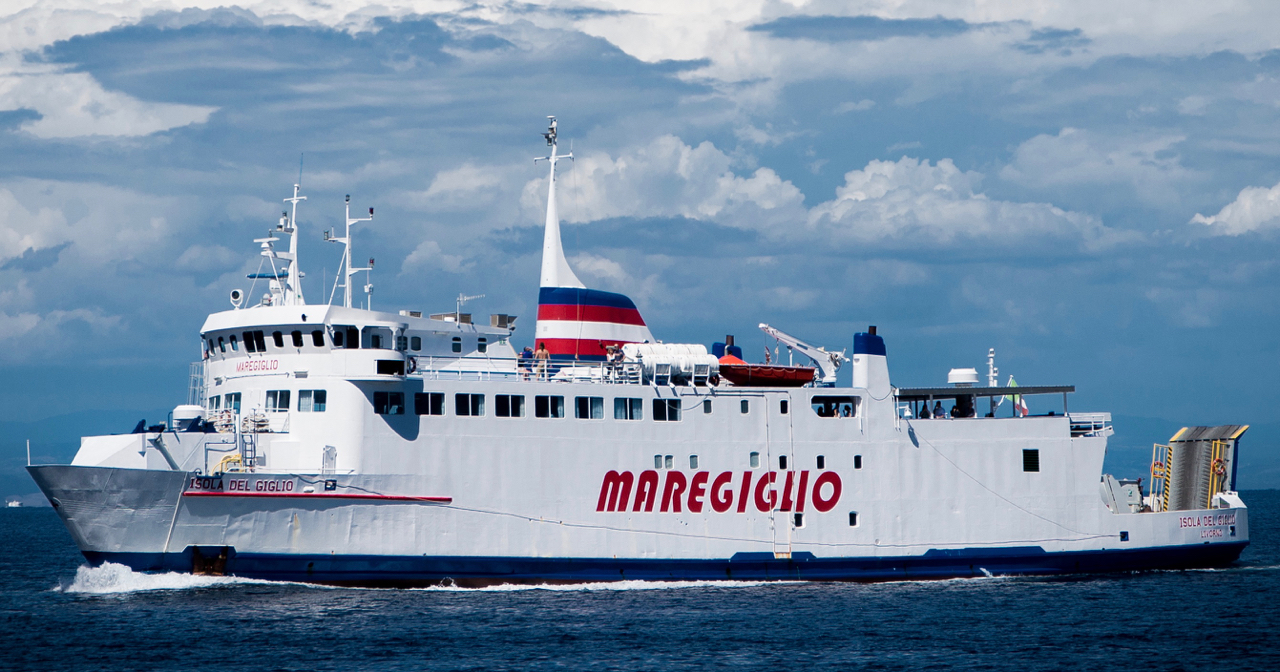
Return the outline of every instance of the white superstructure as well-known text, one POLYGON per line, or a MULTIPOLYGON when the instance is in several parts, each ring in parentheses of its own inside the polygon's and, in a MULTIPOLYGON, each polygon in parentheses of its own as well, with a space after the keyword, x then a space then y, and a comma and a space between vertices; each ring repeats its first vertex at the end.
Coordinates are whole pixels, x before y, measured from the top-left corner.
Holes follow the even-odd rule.
POLYGON ((993 352, 986 387, 966 368, 954 387, 905 389, 891 385, 884 339, 873 328, 855 335, 850 359, 761 324, 767 333, 818 362, 824 375, 806 387, 733 386, 719 377, 720 356, 734 346, 658 343, 627 297, 585 288, 569 267, 560 240, 555 194, 556 122, 548 129, 550 175, 534 358, 516 355, 514 316, 494 315, 482 325, 460 310, 434 315, 369 311, 373 283, 365 279, 366 309, 352 305, 355 276, 373 268, 352 266, 350 226, 373 218, 347 218, 342 237, 325 236, 344 245, 342 305, 306 304, 299 285, 297 186, 274 236, 259 240, 268 290, 257 302, 236 289, 232 309, 211 314, 202 327, 199 392, 166 423, 130 434, 86 437, 72 464, 29 468, 90 562, 117 561, 142 570, 170 569, 365 585, 681 578, 779 578, 867 580, 1220 565, 1233 561, 1248 542, 1247 510, 1233 490, 1240 427, 1187 429, 1157 451, 1151 488, 1102 475, 1110 414, 1065 412, 1067 387, 996 387, 993 352), (1032 417, 996 417, 997 399, 1062 393, 1063 411, 1032 417), (852 387, 835 387, 835 369, 846 359, 852 364, 852 387), (991 400, 989 418, 976 410, 982 397, 991 400), (289 236, 288 252, 275 251, 278 236, 289 236))

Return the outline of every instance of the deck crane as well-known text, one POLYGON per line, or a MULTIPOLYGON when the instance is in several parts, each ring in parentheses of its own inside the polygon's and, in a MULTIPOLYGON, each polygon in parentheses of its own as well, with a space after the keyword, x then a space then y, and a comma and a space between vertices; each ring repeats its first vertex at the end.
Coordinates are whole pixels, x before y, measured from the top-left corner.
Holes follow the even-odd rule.
POLYGON ((816 347, 808 344, 765 323, 760 323, 759 327, 762 331, 788 347, 792 351, 797 351, 809 357, 821 371, 818 383, 826 385, 835 385, 838 370, 843 363, 849 361, 844 350, 830 352, 821 347, 816 347))

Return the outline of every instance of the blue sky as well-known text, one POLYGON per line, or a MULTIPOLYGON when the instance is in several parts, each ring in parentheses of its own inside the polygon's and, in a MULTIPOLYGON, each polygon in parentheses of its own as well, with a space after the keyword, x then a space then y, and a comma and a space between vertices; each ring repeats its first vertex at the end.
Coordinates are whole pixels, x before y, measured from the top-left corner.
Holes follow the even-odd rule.
POLYGON ((532 332, 546 174, 530 160, 543 152, 544 115, 555 114, 578 159, 561 176, 565 247, 576 272, 587 284, 632 295, 659 339, 709 343, 733 332, 756 359, 766 342, 754 325, 764 321, 828 347, 849 347, 853 332, 875 323, 888 342, 892 378, 902 386, 943 384, 949 367, 984 365, 987 347, 997 347, 1000 368, 1024 384, 1075 384, 1074 410, 1105 410, 1184 423, 1275 423, 1277 243, 1280 213, 1280 8, 1272 3, 1114 2, 777 2, 671 3, 251 2, 242 4, 20 0, 0 10, 0 419, 26 422, 78 410, 163 409, 185 400, 187 363, 198 358, 198 327, 259 264, 252 240, 274 224, 303 155, 302 251, 308 298, 322 301, 340 255, 320 234, 340 220, 344 193, 357 208, 377 206, 377 222, 356 234, 356 255, 376 257, 374 307, 447 311, 458 292, 487 295, 472 310, 523 315, 517 341, 532 332))

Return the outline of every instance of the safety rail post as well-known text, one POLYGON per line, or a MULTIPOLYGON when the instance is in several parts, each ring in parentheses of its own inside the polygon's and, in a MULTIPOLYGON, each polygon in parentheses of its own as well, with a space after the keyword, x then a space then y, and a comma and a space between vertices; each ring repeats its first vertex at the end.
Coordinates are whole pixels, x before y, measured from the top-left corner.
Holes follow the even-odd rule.
POLYGON ((1160 512, 1168 510, 1169 487, 1168 479, 1170 472, 1170 462, 1172 455, 1170 446, 1159 444, 1153 444, 1153 452, 1151 468, 1151 494, 1153 511, 1160 512))

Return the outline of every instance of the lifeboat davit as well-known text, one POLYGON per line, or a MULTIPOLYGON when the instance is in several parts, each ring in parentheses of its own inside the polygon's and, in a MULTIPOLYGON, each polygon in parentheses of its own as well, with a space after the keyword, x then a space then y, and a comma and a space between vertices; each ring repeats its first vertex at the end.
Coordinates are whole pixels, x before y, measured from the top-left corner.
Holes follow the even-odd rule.
POLYGON ((722 377, 737 386, 750 387, 800 387, 813 382, 817 371, 816 367, 774 365, 770 364, 750 364, 730 354, 720 358, 719 372, 722 377))

